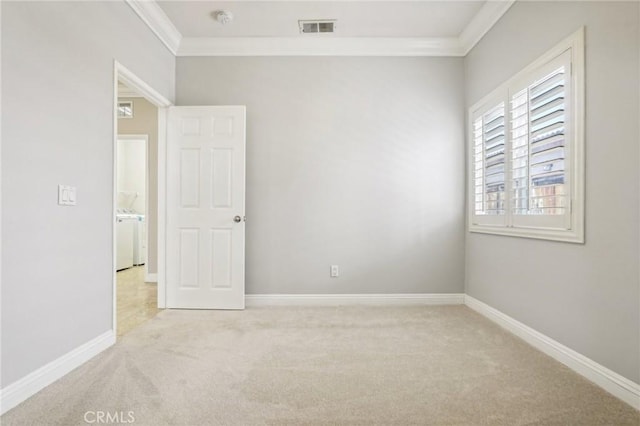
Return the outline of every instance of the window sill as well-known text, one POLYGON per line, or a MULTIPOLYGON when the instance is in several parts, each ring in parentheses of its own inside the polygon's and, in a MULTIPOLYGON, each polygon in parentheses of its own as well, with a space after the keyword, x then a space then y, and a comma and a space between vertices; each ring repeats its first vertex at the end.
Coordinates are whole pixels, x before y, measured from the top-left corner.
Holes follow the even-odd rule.
POLYGON ((476 225, 469 225, 468 232, 473 233, 492 234, 494 235, 545 240, 581 244, 585 244, 584 232, 577 230, 567 230, 531 228, 522 228, 495 226, 476 225))

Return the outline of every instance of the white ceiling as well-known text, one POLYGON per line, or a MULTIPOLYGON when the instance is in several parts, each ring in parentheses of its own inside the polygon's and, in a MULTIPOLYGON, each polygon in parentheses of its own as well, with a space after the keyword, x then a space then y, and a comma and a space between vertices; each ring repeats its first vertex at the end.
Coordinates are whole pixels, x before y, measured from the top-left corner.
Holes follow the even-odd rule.
POLYGON ((292 1, 256 0, 210 1, 196 0, 125 0, 167 47, 177 56, 310 56, 326 55, 335 56, 464 56, 511 6, 515 0, 368 0, 296 0, 292 1), (318 20, 337 19, 335 34, 300 34, 297 20, 318 20), (214 19, 215 11, 230 11, 235 18, 225 26, 214 19))
POLYGON ((159 5, 183 37, 304 37, 315 36, 299 34, 298 20, 324 19, 337 19, 337 29, 334 35, 322 34, 331 37, 456 37, 462 32, 486 1, 220 1, 171 1, 159 0, 159 5), (230 11, 234 17, 233 21, 224 25, 213 19, 214 12, 221 10, 230 11))

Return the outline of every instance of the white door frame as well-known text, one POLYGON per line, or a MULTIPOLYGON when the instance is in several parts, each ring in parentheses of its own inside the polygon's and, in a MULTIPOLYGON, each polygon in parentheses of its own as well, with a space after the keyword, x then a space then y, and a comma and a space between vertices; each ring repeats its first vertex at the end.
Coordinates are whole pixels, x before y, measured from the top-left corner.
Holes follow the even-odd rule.
POLYGON ((158 187, 157 236, 158 308, 165 308, 166 304, 165 271, 165 213, 166 163, 166 121, 167 109, 173 103, 116 60, 114 64, 113 93, 113 101, 112 108, 113 112, 112 165, 112 218, 111 222, 112 238, 112 284, 113 292, 112 305, 113 333, 117 334, 117 314, 116 303, 117 299, 116 258, 116 223, 115 218, 117 207, 117 195, 116 176, 117 172, 118 108, 118 82, 120 81, 137 92, 158 108, 158 187))
MULTIPOLYGON (((149 250, 149 237, 150 233, 148 224, 149 212, 149 182, 150 178, 149 159, 149 134, 117 134, 117 140, 129 140, 144 141, 145 145, 145 223, 146 229, 145 238, 145 242, 147 250, 146 259, 144 264, 145 276, 145 281, 149 282, 150 280, 148 264, 149 250)), ((117 166, 117 142, 116 144, 115 160, 117 166)), ((117 193, 117 186, 116 191, 117 193)))

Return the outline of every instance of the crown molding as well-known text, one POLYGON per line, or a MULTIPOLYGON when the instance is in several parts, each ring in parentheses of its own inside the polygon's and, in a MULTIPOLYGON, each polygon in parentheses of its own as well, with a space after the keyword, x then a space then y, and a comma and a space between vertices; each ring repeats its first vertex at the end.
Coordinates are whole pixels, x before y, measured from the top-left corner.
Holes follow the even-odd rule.
POLYGON ((124 0, 171 52, 176 55, 182 39, 182 35, 165 13, 156 2, 155 0, 124 0))
POLYGON ((459 44, 465 56, 483 37, 515 2, 515 0, 507 0, 491 1, 486 2, 471 20, 460 34, 458 38, 459 44))
POLYGON ((486 2, 458 37, 431 38, 417 37, 317 37, 310 38, 296 37, 183 37, 155 0, 125 0, 174 55, 179 56, 451 56, 456 57, 465 56, 483 37, 513 4, 516 0, 490 0, 486 2))
POLYGON ((177 56, 463 56, 457 38, 417 38, 327 37, 302 38, 294 37, 245 37, 223 38, 182 38, 177 56))

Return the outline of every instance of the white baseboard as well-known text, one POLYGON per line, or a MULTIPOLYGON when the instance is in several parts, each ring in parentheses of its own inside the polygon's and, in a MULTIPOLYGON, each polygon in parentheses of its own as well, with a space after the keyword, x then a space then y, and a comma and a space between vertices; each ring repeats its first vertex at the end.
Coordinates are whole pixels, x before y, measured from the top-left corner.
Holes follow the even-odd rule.
POLYGON ((249 294, 245 296, 245 303, 247 307, 264 306, 274 306, 293 305, 316 306, 357 305, 459 305, 464 304, 464 294, 424 294, 419 294, 249 294))
POLYGON ((145 276, 145 282, 153 282, 157 283, 158 282, 157 273, 147 273, 145 276))
POLYGON ((19 380, 0 390, 0 415, 3 414, 62 377, 92 358, 115 343, 116 339, 113 330, 110 330, 40 368, 19 380))
POLYGON ((480 301, 470 296, 466 295, 464 299, 467 306, 491 320, 521 338, 534 347, 565 365, 636 409, 640 411, 640 385, 628 379, 554 340, 480 301))

